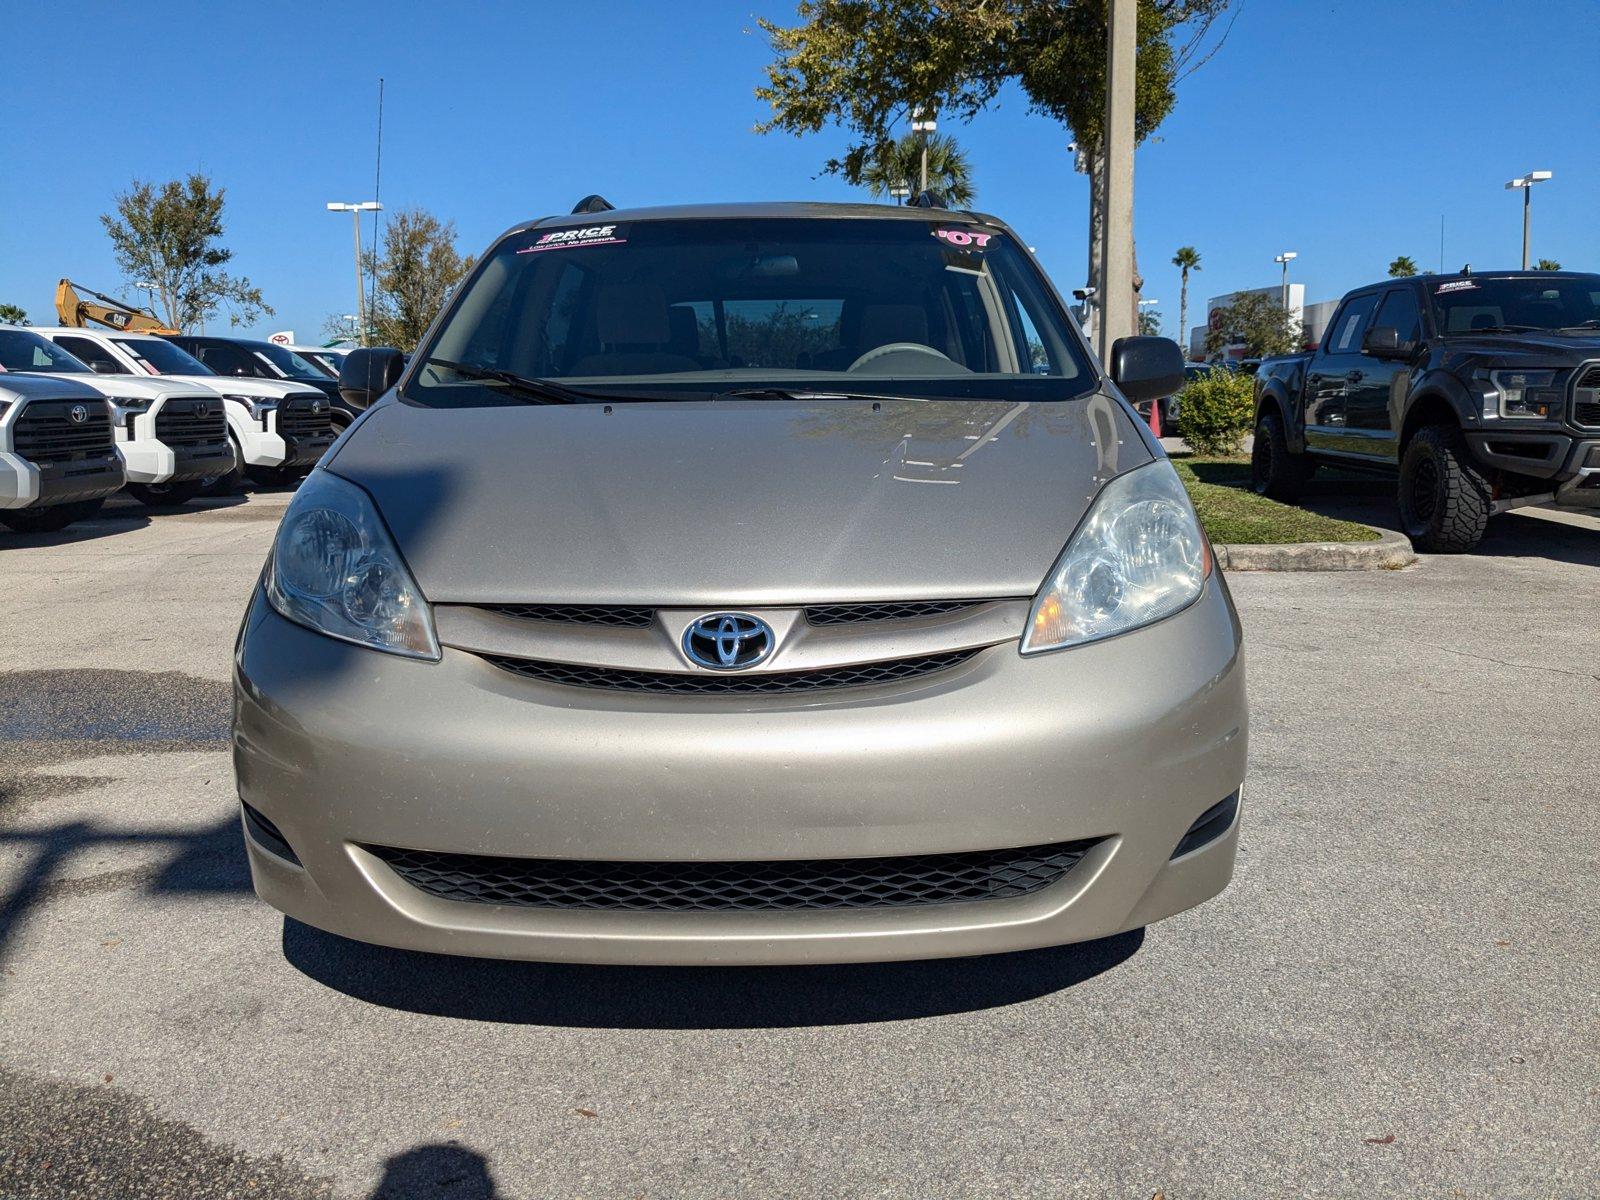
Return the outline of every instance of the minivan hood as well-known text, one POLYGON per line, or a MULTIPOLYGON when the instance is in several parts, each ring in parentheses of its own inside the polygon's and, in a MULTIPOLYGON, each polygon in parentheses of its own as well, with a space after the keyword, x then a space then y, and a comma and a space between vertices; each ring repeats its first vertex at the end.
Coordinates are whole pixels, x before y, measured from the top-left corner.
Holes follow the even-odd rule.
POLYGON ((883 400, 666 402, 434 409, 389 400, 353 429, 329 467, 372 494, 426 596, 435 602, 759 606, 841 601, 1031 596, 1105 480, 1154 458, 1122 404, 1098 393, 1083 399, 1051 403, 883 400))

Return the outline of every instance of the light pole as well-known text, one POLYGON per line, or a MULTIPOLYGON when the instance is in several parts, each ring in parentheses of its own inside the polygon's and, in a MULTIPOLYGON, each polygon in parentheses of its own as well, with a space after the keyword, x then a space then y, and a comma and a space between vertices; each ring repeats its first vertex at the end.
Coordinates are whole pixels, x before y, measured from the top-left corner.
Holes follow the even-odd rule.
POLYGON ((365 291, 361 258, 360 213, 364 211, 380 211, 382 206, 377 201, 343 203, 330 201, 325 207, 330 211, 351 213, 353 217, 355 264, 358 292, 359 345, 367 346, 367 320, 365 291))
POLYGON ((1553 172, 1547 170, 1530 172, 1526 175, 1507 182, 1504 187, 1508 190, 1520 189, 1524 196, 1522 235, 1522 268, 1525 272, 1529 268, 1530 258, 1530 243, 1531 189, 1535 183, 1547 181, 1552 178, 1553 172))
POLYGON ((1288 312, 1290 308, 1288 275, 1289 263, 1298 256, 1297 252, 1286 251, 1274 257, 1274 263, 1282 264, 1281 304, 1284 311, 1288 312))
POLYGON ((1141 328, 1134 332, 1143 333, 1143 310, 1147 308, 1153 309, 1160 304, 1159 300, 1153 299, 1140 299, 1137 303, 1141 311, 1140 315, 1141 319, 1140 322, 1141 328))
POLYGON ((921 146, 920 191, 927 191, 928 185, 929 135, 936 131, 937 123, 933 117, 925 115, 925 110, 920 107, 913 111, 912 131, 922 133, 921 146))

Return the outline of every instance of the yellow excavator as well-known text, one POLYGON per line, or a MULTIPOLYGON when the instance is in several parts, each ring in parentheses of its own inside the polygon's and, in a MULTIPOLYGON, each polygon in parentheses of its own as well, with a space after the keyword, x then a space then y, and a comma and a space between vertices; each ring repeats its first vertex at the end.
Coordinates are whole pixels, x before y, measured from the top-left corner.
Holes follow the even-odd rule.
POLYGON ((181 331, 168 327, 151 309, 136 307, 62 277, 56 291, 55 304, 59 321, 63 326, 81 327, 93 324, 119 331, 167 335, 175 335, 181 331))

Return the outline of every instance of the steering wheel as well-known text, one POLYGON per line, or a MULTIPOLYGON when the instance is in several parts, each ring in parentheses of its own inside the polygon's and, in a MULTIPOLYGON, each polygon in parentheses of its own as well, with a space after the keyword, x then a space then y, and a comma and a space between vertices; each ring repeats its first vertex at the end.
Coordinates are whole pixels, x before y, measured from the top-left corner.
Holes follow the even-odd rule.
POLYGON ((935 348, 922 343, 910 342, 892 342, 872 349, 862 354, 846 368, 847 372, 853 372, 878 359, 898 352, 913 352, 949 361, 949 356, 935 348))

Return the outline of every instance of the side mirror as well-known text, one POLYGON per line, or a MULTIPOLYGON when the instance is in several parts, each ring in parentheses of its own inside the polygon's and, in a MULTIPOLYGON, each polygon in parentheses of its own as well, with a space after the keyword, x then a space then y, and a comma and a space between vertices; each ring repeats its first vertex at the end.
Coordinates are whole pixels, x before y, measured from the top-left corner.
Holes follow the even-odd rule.
POLYGON ((115 364, 102 358, 89 362, 91 372, 96 374, 109 375, 121 373, 115 364))
POLYGON ((1409 343, 1401 343, 1396 327, 1379 327, 1368 330, 1363 339, 1363 352, 1378 359, 1393 359, 1406 357, 1410 349, 1409 343))
POLYGON ((367 408, 397 383, 404 370, 405 358, 399 350, 390 347, 352 349, 344 358, 339 370, 338 389, 341 396, 348 404, 359 409, 367 408))
POLYGON ((1184 382, 1182 351, 1176 342, 1167 338, 1148 336, 1132 336, 1118 339, 1112 346, 1109 368, 1111 378, 1130 402, 1150 401, 1169 396, 1180 390, 1184 382))

